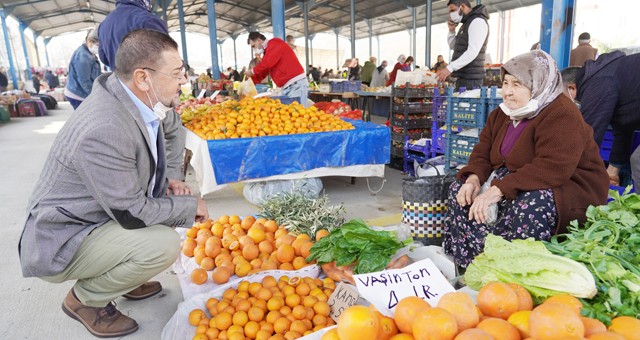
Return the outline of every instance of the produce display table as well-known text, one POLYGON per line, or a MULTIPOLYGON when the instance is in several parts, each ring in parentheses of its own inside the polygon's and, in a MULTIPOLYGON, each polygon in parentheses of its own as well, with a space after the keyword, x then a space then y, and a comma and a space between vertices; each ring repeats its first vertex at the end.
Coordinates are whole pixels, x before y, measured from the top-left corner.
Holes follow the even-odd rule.
POLYGON ((195 170, 200 193, 204 195, 223 188, 226 184, 236 182, 250 182, 270 180, 295 179, 328 176, 369 177, 384 177, 384 164, 390 161, 390 131, 385 126, 357 121, 349 121, 355 126, 353 130, 265 137, 205 141, 187 129, 186 148, 193 153, 190 163, 195 170))
POLYGON ((370 115, 382 116, 383 117, 388 117, 390 110, 391 93, 385 92, 371 92, 359 91, 355 93, 360 96, 363 100, 362 109, 366 116, 365 119, 366 121, 370 121, 370 115))

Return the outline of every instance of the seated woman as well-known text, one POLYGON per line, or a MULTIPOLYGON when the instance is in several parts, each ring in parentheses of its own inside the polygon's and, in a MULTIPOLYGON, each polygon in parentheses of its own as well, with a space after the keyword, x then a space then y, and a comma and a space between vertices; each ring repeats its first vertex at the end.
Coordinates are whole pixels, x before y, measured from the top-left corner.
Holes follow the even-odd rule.
POLYGON ((457 175, 458 180, 451 185, 444 245, 446 253, 453 255, 456 265, 465 269, 477 255, 483 251, 485 237, 489 232, 509 240, 531 238, 548 241, 552 235, 565 232, 569 222, 576 219, 584 223, 586 208, 590 205, 598 205, 606 203, 608 188, 608 177, 590 126, 585 123, 578 108, 563 92, 563 86, 555 61, 543 51, 537 50, 512 58, 501 68, 503 104, 491 113, 466 166, 457 175), (488 181, 487 188, 481 192, 481 187, 488 181))

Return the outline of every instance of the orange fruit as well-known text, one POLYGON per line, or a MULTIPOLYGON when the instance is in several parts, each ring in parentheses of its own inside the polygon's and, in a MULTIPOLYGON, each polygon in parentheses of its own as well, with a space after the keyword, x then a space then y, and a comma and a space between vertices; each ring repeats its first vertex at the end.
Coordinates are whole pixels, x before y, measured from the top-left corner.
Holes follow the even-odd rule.
POLYGON ((248 230, 256 221, 255 217, 251 216, 247 216, 243 219, 242 219, 241 223, 240 223, 243 229, 248 230))
POLYGON ((435 307, 424 309, 417 313, 413 321, 412 330, 413 337, 417 340, 446 339, 452 339, 458 332, 457 322, 454 316, 450 313, 442 308, 435 307))
POLYGON ((378 319, 379 324, 378 335, 377 340, 388 340, 395 335, 398 334, 398 329, 393 318, 387 317, 376 311, 374 311, 378 319))
POLYGON ((292 265, 295 270, 298 270, 306 266, 307 264, 307 263, 304 257, 298 256, 293 259, 292 265))
POLYGON ((273 310, 275 311, 270 311, 267 315, 265 319, 267 323, 274 324, 276 320, 283 316, 282 315, 278 310, 273 310))
POLYGON ((183 241, 182 248, 182 252, 185 256, 189 257, 193 257, 194 255, 194 251, 197 245, 196 241, 192 238, 188 237, 183 241))
POLYGON ((222 312, 220 313, 214 317, 214 321, 215 327, 219 330, 223 331, 228 329, 233 323, 232 318, 233 318, 232 314, 231 314, 227 312, 222 312))
POLYGON ((312 307, 315 313, 327 317, 329 316, 331 309, 331 308, 327 302, 321 301, 319 301, 312 307))
POLYGON ((194 242, 197 235, 197 233, 200 229, 194 226, 187 230, 186 235, 186 237, 194 239, 194 242))
POLYGON ((327 323, 327 316, 317 314, 313 316, 311 321, 314 326, 325 326, 327 323))
POLYGON ((203 310, 199 309, 193 309, 189 314, 188 318, 189 324, 193 326, 197 326, 199 325, 201 320, 205 318, 206 318, 206 314, 203 310))
POLYGON ((228 223, 232 225, 239 224, 240 224, 242 220, 241 220, 239 216, 235 215, 233 215, 229 217, 228 223))
POLYGON ((611 321, 611 325, 608 327, 608 331, 616 333, 621 335, 629 339, 640 339, 640 320, 632 317, 626 316, 620 316, 615 318, 611 321))
POLYGON ((343 311, 338 320, 337 332, 340 339, 344 340, 357 339, 376 339, 378 334, 379 328, 378 320, 373 311, 366 307, 355 305, 357 306, 352 306, 343 311))
POLYGON ((267 220, 267 221, 263 223, 265 230, 269 232, 274 233, 278 230, 278 223, 273 220, 267 220))
POLYGON ((556 303, 545 303, 533 309, 529 319, 529 332, 530 336, 538 340, 556 340, 565 337, 577 337, 582 338, 584 335, 584 326, 579 316, 575 314, 575 309, 567 305, 556 303))
POLYGON ((566 294, 561 294, 550 297, 544 301, 544 304, 556 303, 564 305, 570 308, 580 317, 581 310, 583 306, 580 300, 573 296, 566 294))
POLYGON ((258 322, 262 321, 264 318, 264 311, 260 308, 253 306, 255 307, 251 307, 248 311, 248 316, 249 320, 253 321, 258 322))
POLYGON ((583 323, 585 330, 585 337, 589 337, 591 335, 598 333, 606 332, 607 331, 607 327, 600 321, 596 319, 584 317, 581 316, 580 318, 583 323))
POLYGON ((477 329, 476 327, 475 329, 471 328, 473 329, 468 329, 461 332, 456 336, 455 336, 454 340, 493 340, 498 339, 493 337, 493 336, 481 329, 477 329))
POLYGON ((285 317, 281 317, 273 324, 275 333, 280 334, 284 334, 289 330, 291 323, 291 321, 285 317))
POLYGON ((218 222, 223 225, 228 224, 229 222, 229 216, 227 215, 223 215, 219 217, 218 222))
POLYGON ((256 244, 258 244, 262 242, 266 239, 266 233, 263 226, 259 224, 257 224, 248 229, 247 234, 255 243, 256 244))
POLYGON ((265 276, 262 281, 262 285, 265 287, 269 288, 272 287, 276 287, 277 283, 276 279, 272 276, 268 275, 270 276, 265 276))
POLYGON ((211 229, 212 225, 213 225, 213 221, 210 219, 209 219, 204 222, 199 224, 198 227, 201 229, 211 229))
POLYGON ((598 333, 592 335, 587 338, 590 340, 622 340, 635 339, 633 338, 627 338, 617 333, 616 333, 608 331, 604 332, 598 333))
POLYGON ((257 334, 260 329, 260 324, 259 326, 258 322, 252 321, 250 321, 245 324, 244 329, 244 335, 249 338, 254 339, 256 338, 257 334))
POLYGON ((487 318, 479 323, 476 328, 484 331, 492 336, 497 340, 521 340, 521 335, 517 328, 507 321, 497 318, 487 318))
POLYGON ((241 261, 236 265, 235 270, 235 274, 239 277, 244 277, 248 275, 251 270, 253 270, 253 266, 249 263, 245 261, 241 261))
POLYGON ((243 327, 246 325, 249 320, 247 313, 243 311, 236 311, 233 315, 232 320, 234 325, 237 325, 243 327))
POLYGON ((259 250, 257 246, 253 244, 250 244, 245 246, 242 250, 242 254, 245 259, 249 261, 250 261, 257 258, 259 254, 259 250))
POLYGON ((192 339, 193 340, 207 340, 209 339, 206 334, 200 333, 196 333, 192 339))
POLYGON ((217 339, 219 335, 220 331, 216 328, 214 327, 210 327, 205 333, 206 337, 207 335, 207 340, 213 339, 217 339))
POLYGON ((255 296, 260 300, 267 301, 271 299, 273 295, 273 292, 268 288, 262 287, 256 292, 255 296))
POLYGON ((232 234, 228 234, 222 237, 222 246, 227 249, 230 249, 231 244, 238 241, 238 237, 232 234))
POLYGON ((200 267, 205 270, 208 271, 212 270, 215 266, 215 264, 214 260, 210 257, 206 257, 201 260, 200 267))
POLYGON ((194 259, 196 263, 196 264, 200 265, 201 262, 204 257, 206 257, 205 249, 204 246, 196 246, 196 247, 194 250, 194 259))
POLYGON ((294 320, 290 326, 290 331, 293 331, 302 334, 308 330, 308 328, 306 324, 302 321, 300 320, 296 320, 295 322, 294 320))
POLYGON ((459 331, 475 327, 480 322, 479 317, 480 317, 473 301, 466 293, 460 292, 451 292, 453 293, 448 293, 442 296, 438 302, 437 307, 444 309, 453 315, 456 319, 459 331))
POLYGON ((527 310, 529 311, 533 309, 533 301, 531 296, 529 292, 522 286, 518 284, 512 283, 508 283, 508 286, 516 293, 518 300, 518 311, 527 310))
POLYGON ((292 264, 288 262, 284 263, 283 263, 277 268, 280 270, 294 270, 294 268, 292 264))
POLYGON ((198 245, 200 245, 204 246, 207 239, 212 236, 212 234, 210 230, 206 229, 200 229, 197 233, 196 241, 198 245))
POLYGON ((265 241, 260 242, 258 245, 259 250, 261 253, 265 253, 269 254, 273 252, 273 244, 270 242, 265 240, 265 241))
POLYGON ((205 270, 201 268, 195 268, 191 273, 191 281, 196 284, 200 285, 206 282, 208 276, 206 270, 205 270))
POLYGON ((221 248, 221 241, 219 238, 215 237, 209 237, 205 243, 205 254, 209 257, 214 258, 220 254, 221 248))
POLYGON ((430 308, 431 307, 428 302, 420 298, 414 296, 412 297, 408 297, 401 300, 399 302, 395 308, 395 312, 394 319, 399 330, 403 333, 413 333, 413 325, 416 315, 420 312, 430 308))
POLYGON ((414 340, 414 338, 412 334, 402 333, 395 335, 388 340, 414 340))
POLYGON ((341 340, 337 332, 337 328, 333 328, 325 333, 322 337, 321 340, 341 340))
POLYGON ((211 229, 212 235, 218 238, 222 238, 223 237, 224 227, 222 223, 217 222, 215 223, 214 223, 211 229))
POLYGON ((231 270, 228 268, 224 266, 218 266, 213 270, 212 275, 212 280, 217 284, 222 284, 228 282, 231 275, 231 270))
POLYGON ((292 308, 292 314, 295 319, 300 320, 304 319, 306 316, 307 312, 305 307, 301 305, 297 305, 292 308))
POLYGON ((286 298, 285 299, 285 303, 288 307, 292 308, 300 304, 301 303, 301 299, 300 296, 294 293, 292 294, 287 294, 285 293, 286 298))
POLYGON ((317 241, 326 236, 329 235, 329 231, 328 231, 324 229, 320 229, 322 230, 318 230, 315 235, 315 241, 317 241))
POLYGON ((307 242, 303 244, 300 249, 301 256, 306 259, 310 254, 310 248, 315 244, 311 242, 307 242))
POLYGON ((483 315, 493 317, 501 318, 506 320, 512 314, 518 311, 519 303, 518 296, 510 286, 504 283, 498 282, 491 282, 480 289, 477 298, 477 304, 483 315))
POLYGON ((507 321, 513 325, 519 331, 521 338, 525 339, 529 337, 529 318, 532 311, 519 311, 513 314, 509 317, 507 321))
POLYGON ((285 304, 285 300, 279 297, 273 297, 269 299, 267 303, 267 307, 269 311, 277 311, 281 309, 285 304))

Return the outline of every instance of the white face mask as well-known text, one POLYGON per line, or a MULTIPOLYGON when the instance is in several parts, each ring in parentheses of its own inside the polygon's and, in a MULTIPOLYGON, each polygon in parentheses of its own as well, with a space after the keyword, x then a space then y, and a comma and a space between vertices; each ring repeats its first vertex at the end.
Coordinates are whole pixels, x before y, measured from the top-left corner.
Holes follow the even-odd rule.
POLYGON ((503 112, 513 120, 520 120, 527 117, 530 113, 534 112, 538 109, 539 105, 538 101, 532 98, 526 105, 520 108, 513 110, 509 109, 503 102, 499 105, 503 112))
MULTIPOLYGON (((153 107, 153 111, 160 120, 164 120, 166 118, 167 112, 171 111, 173 109, 165 105, 160 101, 159 100, 154 88, 150 79, 151 79, 149 75, 147 75, 149 78, 149 82, 151 86, 153 93, 156 98, 156 103, 153 107)), ((151 100, 149 95, 147 91, 146 93, 151 105, 151 100)))
POLYGON ((262 55, 264 53, 264 49, 262 48, 254 48, 254 55, 262 55))
POLYGON ((459 23, 462 21, 463 15, 460 14, 460 10, 456 11, 454 11, 449 13, 451 21, 452 21, 455 23, 459 23))
POLYGON ((90 47, 89 46, 89 50, 92 54, 97 55, 99 51, 99 45, 95 44, 90 47))

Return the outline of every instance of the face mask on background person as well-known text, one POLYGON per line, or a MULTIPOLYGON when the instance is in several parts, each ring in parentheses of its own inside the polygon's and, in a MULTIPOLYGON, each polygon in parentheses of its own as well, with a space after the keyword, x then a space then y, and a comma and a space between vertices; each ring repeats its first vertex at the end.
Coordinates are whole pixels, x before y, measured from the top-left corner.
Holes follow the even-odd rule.
POLYGON ((99 45, 97 44, 93 44, 92 46, 88 48, 89 50, 92 54, 97 55, 99 51, 99 45))
MULTIPOLYGON (((147 74, 152 91, 157 101, 155 105, 153 105, 153 110, 156 115, 160 120, 164 120, 166 118, 167 112, 172 110, 172 108, 168 107, 161 102, 157 96, 153 85, 151 81, 151 77, 147 74)), ((151 105, 151 100, 149 95, 147 91, 147 96, 151 105)))
POLYGON ((459 10, 455 11, 449 13, 451 21, 452 21, 455 23, 460 23, 462 20, 463 16, 460 12, 460 8, 459 10))
POLYGON ((262 55, 264 53, 264 49, 262 48, 255 48, 253 49, 254 51, 254 55, 262 55))

